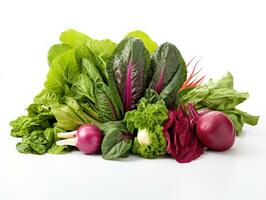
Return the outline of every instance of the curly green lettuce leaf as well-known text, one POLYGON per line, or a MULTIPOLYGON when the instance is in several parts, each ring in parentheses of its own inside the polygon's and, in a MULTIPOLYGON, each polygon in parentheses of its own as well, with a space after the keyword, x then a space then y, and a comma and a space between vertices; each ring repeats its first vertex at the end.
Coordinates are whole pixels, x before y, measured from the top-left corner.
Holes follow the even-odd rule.
POLYGON ((12 127, 11 131, 11 135, 15 137, 22 137, 26 135, 29 135, 32 131, 37 130, 41 130, 52 127, 54 122, 55 122, 55 118, 49 107, 41 105, 42 104, 32 104, 28 107, 27 112, 28 110, 28 115, 24 115, 17 118, 17 119, 10 122, 10 126, 12 127))
POLYGON ((134 140, 132 148, 132 152, 143 157, 153 159, 151 158, 156 158, 165 154, 166 153, 166 149, 167 143, 163 135, 162 134, 163 128, 161 125, 157 125, 151 130, 146 130, 148 129, 143 130, 139 130, 138 135, 134 140), (145 137, 149 138, 147 142, 147 139, 144 139, 145 137))
POLYGON ((155 103, 149 103, 148 99, 144 97, 140 101, 136 109, 126 113, 124 121, 125 121, 128 129, 131 133, 137 132, 137 136, 134 140, 132 148, 133 153, 141 156, 147 158, 156 158, 166 153, 166 141, 163 135, 163 122, 167 119, 167 115, 168 111, 163 101, 159 101, 155 103))

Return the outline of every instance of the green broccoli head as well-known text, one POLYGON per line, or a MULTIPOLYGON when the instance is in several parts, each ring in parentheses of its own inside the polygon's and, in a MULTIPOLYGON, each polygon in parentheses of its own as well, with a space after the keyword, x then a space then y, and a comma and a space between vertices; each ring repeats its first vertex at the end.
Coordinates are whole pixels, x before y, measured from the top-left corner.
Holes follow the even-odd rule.
POLYGON ((138 103, 137 109, 126 113, 125 120, 128 130, 131 132, 137 131, 137 137, 134 138, 134 142, 132 148, 132 152, 143 157, 148 158, 156 158, 166 153, 166 149, 167 143, 165 138, 163 134, 163 122, 167 119, 167 115, 168 111, 163 101, 159 101, 155 103, 150 103, 146 98, 142 98, 139 104, 138 103))

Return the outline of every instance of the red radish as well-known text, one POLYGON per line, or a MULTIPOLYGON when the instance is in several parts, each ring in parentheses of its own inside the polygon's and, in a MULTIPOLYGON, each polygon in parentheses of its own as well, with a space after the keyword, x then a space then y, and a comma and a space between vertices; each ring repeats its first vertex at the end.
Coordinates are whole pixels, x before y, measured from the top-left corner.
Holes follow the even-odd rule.
POLYGON ((204 145, 210 149, 219 151, 223 151, 227 150, 232 147, 235 141, 235 132, 233 124, 229 118, 223 113, 218 111, 210 111, 203 114, 202 115, 197 113, 192 105, 188 105, 191 113, 196 119, 196 132, 199 139, 203 145, 204 145))
POLYGON ((61 138, 68 138, 66 139, 57 141, 56 144, 59 145, 70 145, 75 146, 82 152, 86 154, 93 154, 98 152, 100 148, 102 139, 102 135, 101 131, 97 126, 90 124, 84 124, 78 128, 78 130, 70 132, 62 133, 58 133, 57 136, 61 138))

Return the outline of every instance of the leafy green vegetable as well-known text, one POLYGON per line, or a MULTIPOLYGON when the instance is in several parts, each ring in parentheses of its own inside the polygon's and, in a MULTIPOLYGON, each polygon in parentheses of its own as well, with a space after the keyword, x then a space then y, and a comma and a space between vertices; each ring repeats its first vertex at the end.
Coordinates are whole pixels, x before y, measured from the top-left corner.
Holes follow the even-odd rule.
POLYGON ((126 127, 122 121, 118 121, 114 122, 108 122, 102 125, 102 130, 105 135, 103 139, 101 147, 103 159, 112 160, 116 159, 120 157, 127 157, 131 148, 133 140, 133 135, 127 131, 126 127))
POLYGON ((18 151, 22 153, 45 154, 43 153, 46 153, 48 149, 52 146, 54 138, 53 133, 54 135, 54 131, 53 128, 48 128, 44 130, 35 130, 29 135, 25 135, 22 140, 22 142, 19 142, 16 146, 18 151))
POLYGON ((104 83, 103 79, 100 74, 98 69, 93 62, 94 61, 92 61, 88 59, 84 58, 82 61, 82 72, 83 74, 87 74, 90 78, 91 79, 93 80, 94 84, 104 83))
POLYGON ((165 100, 168 107, 172 107, 175 106, 177 99, 177 95, 178 91, 183 84, 186 79, 187 74, 186 67, 185 63, 179 51, 173 44, 169 43, 165 43, 160 46, 152 56, 151 68, 154 72, 150 85, 151 89, 153 89, 165 100))
POLYGON ((12 127, 11 131, 11 135, 15 137, 22 137, 26 135, 29 135, 32 131, 37 130, 42 130, 49 127, 52 127, 55 120, 54 116, 51 111, 50 108, 39 104, 32 104, 28 107, 27 112, 28 110, 28 115, 21 116, 17 118, 17 119, 10 122, 10 126, 12 127))
POLYGON ((82 65, 83 67, 83 73, 86 73, 90 79, 94 82, 87 86, 85 87, 90 87, 90 90, 94 90, 90 93, 93 93, 93 98, 95 98, 96 99, 91 99, 95 105, 95 108, 99 114, 99 120, 102 122, 120 120, 122 117, 122 110, 121 106, 123 105, 119 104, 120 100, 117 96, 119 94, 114 94, 111 90, 104 82, 98 70, 95 66, 95 65, 91 63, 92 62, 86 59, 83 59, 82 65))
MULTIPOLYGON (((68 152, 72 151, 74 147, 72 146, 63 145, 61 146, 55 144, 57 143, 53 143, 53 144, 49 150, 48 149, 47 153, 52 154, 59 154, 68 152)), ((57 127, 54 127, 54 140, 55 142, 59 140, 61 138, 58 138, 57 133, 61 133, 66 131, 65 130, 61 128, 57 127)))
POLYGON ((150 100, 144 97, 143 97, 137 107, 137 110, 133 110, 126 113, 124 121, 125 120, 128 130, 133 133, 133 132, 137 131, 137 136, 134 141, 132 148, 133 153, 141 156, 147 158, 155 158, 165 154, 166 152, 166 141, 163 135, 163 124, 167 117, 168 112, 163 100, 155 103, 150 103, 150 100))
POLYGON ((92 39, 88 36, 84 34, 73 29, 69 29, 61 33, 60 38, 60 40, 61 42, 66 44, 72 47, 73 49, 77 43, 85 43, 89 40, 91 40, 92 39))
POLYGON ((57 126, 64 129, 65 130, 74 130, 83 124, 88 123, 93 123, 97 125, 98 121, 94 119, 94 118, 84 111, 84 110, 79 104, 76 100, 71 97, 66 97, 65 96, 64 101, 65 104, 56 104, 52 106, 52 111, 57 121, 57 126))
POLYGON ((68 29, 60 35, 61 44, 55 44, 49 49, 47 58, 50 68, 42 91, 36 95, 33 102, 27 109, 27 115, 23 115, 10 122, 12 128, 11 135, 15 137, 22 137, 22 141, 17 144, 17 150, 22 153, 43 154, 47 152, 54 154, 72 151, 70 146, 56 146, 57 137, 56 133, 60 132, 71 131, 86 123, 94 124, 101 128, 105 134, 102 145, 102 151, 104 159, 115 159, 121 157, 126 157, 131 149, 134 153, 147 158, 155 158, 166 153, 166 142, 162 132, 164 122, 167 118, 167 107, 176 107, 180 103, 194 102, 197 109, 206 108, 220 110, 227 114, 233 122, 238 133, 241 131, 244 123, 255 125, 258 121, 258 117, 236 109, 237 105, 248 98, 248 93, 239 93, 233 89, 233 77, 229 73, 219 81, 211 81, 206 85, 199 86, 194 89, 185 89, 178 94, 180 88, 186 79, 187 73, 185 63, 178 49, 172 44, 166 43, 157 48, 157 44, 145 33, 139 30, 128 33, 124 40, 117 44, 108 39, 97 40, 73 29, 68 29), (124 121, 118 121, 123 119, 126 112, 124 121), (133 138, 136 133, 137 137, 133 138))
POLYGON ((234 108, 239 104, 245 101, 249 97, 248 93, 244 92, 238 92, 233 89, 233 77, 231 73, 227 72, 220 80, 216 81, 210 80, 206 85, 202 85, 197 87, 180 97, 180 103, 185 104, 190 102, 194 104, 197 109, 208 108, 212 110, 216 110, 221 111, 228 115, 232 121, 234 125, 237 134, 241 134, 240 133, 244 124, 245 123, 252 125, 256 125, 258 121, 259 117, 257 116, 253 116, 245 112, 239 110, 234 108))
POLYGON ((80 68, 76 60, 75 51, 74 49, 73 49, 61 54, 55 58, 54 59, 51 66, 49 73, 48 71, 47 79, 44 85, 49 90, 53 92, 62 96, 66 93, 65 92, 66 87, 70 87, 73 83, 76 77, 80 72, 80 68))
POLYGON ((76 78, 76 79, 73 83, 71 87, 71 89, 76 99, 83 98, 81 97, 86 97, 91 101, 94 103, 96 102, 95 95, 95 89, 94 85, 93 80, 91 80, 89 76, 84 74, 79 74, 76 78))
POLYGON ((223 112, 229 116, 229 117, 233 123, 237 134, 240 134, 242 130, 244 123, 246 123, 250 125, 255 126, 258 122, 259 117, 251 115, 246 112, 241 111, 237 109, 232 109, 230 110, 224 110, 223 112))
POLYGON ((101 122, 113 121, 122 119, 121 118, 120 109, 119 110, 119 105, 117 105, 116 98, 113 94, 109 87, 104 84, 98 84, 96 87, 96 108, 98 111, 101 122))
POLYGON ((47 89, 43 89, 40 93, 36 95, 34 99, 34 103, 47 106, 47 107, 51 107, 50 106, 59 102, 61 102, 61 99, 59 95, 47 89))
POLYGON ((94 53, 91 55, 95 55, 93 57, 95 63, 104 79, 107 80, 107 75, 106 68, 108 59, 110 58, 114 51, 116 47, 116 44, 110 40, 108 39, 104 40, 91 40, 87 42, 87 45, 90 51, 90 52, 94 53))
POLYGON ((48 64, 51 65, 53 60, 54 60, 54 58, 61 54, 66 52, 72 48, 69 45, 65 44, 56 44, 51 47, 50 48, 48 52, 48 64))
POLYGON ((41 104, 35 103, 29 106, 27 110, 28 111, 28 115, 21 116, 16 119, 9 124, 12 126, 11 135, 15 137, 23 137, 21 142, 17 143, 17 150, 22 153, 43 154, 47 152, 47 151, 55 153, 60 153, 69 150, 68 146, 60 149, 62 150, 57 149, 56 151, 50 150, 51 146, 54 150, 55 149, 54 145, 56 138, 54 134, 54 130, 53 126, 56 121, 55 117, 50 108, 50 107, 41 104))
POLYGON ((121 98, 123 105, 123 111, 126 112, 135 108, 138 101, 144 94, 145 89, 148 82, 148 75, 150 64, 149 54, 141 40, 133 38, 126 38, 119 43, 111 58, 107 68, 108 73, 109 77, 109 84, 113 92, 116 93, 118 92, 121 98))
POLYGON ((151 55, 155 50, 156 50, 158 46, 157 43, 152 40, 147 34, 142 31, 138 30, 134 31, 133 31, 127 34, 126 37, 129 38, 127 37, 137 38, 141 39, 144 44, 144 45, 151 55))
POLYGON ((107 80, 106 66, 109 58, 112 54, 116 47, 115 43, 108 39, 100 40, 96 40, 91 38, 84 34, 79 32, 72 29, 69 29, 61 34, 60 39, 62 42, 74 48, 77 48, 77 56, 79 57, 83 57, 88 58, 95 63, 104 79, 105 80, 107 80), (85 52, 88 55, 84 55, 85 52), (84 54, 81 56, 79 55, 84 54))

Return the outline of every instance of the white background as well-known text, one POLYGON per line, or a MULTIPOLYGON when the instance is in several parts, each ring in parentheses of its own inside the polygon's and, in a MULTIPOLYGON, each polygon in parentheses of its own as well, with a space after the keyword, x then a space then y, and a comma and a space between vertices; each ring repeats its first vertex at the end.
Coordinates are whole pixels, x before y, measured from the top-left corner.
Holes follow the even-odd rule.
POLYGON ((208 0, 194 1, 189 0, 183 1, 171 0, 155 1, 133 0, 129 1, 95 1, 63 1, 9 0, 0 2, 0 163, 0 200, 25 199, 29 200, 78 199, 165 199, 169 200, 184 199, 266 199, 266 165, 265 106, 266 28, 266 7, 262 1, 255 0, 249 1, 218 1, 208 0), (255 127, 245 126, 243 135, 239 137, 231 150, 223 153, 207 152, 200 158, 188 164, 179 164, 173 159, 167 158, 152 160, 147 160, 131 156, 127 159, 119 161, 105 161, 99 156, 86 156, 76 152, 64 155, 52 155, 36 156, 19 154, 15 149, 16 139, 9 136, 10 129, 8 125, 9 121, 24 113, 24 109, 30 104, 35 94, 41 90, 48 71, 47 60, 46 56, 49 46, 58 42, 59 33, 68 28, 74 28, 98 39, 109 38, 117 42, 128 32, 136 29, 140 29, 148 33, 158 44, 168 41, 176 44, 187 61, 193 57, 202 58, 200 65, 204 68, 203 73, 210 77, 217 78, 223 75, 228 70, 232 72, 235 78, 235 87, 241 91, 248 91, 252 97, 239 108, 261 116, 260 123, 255 127))

